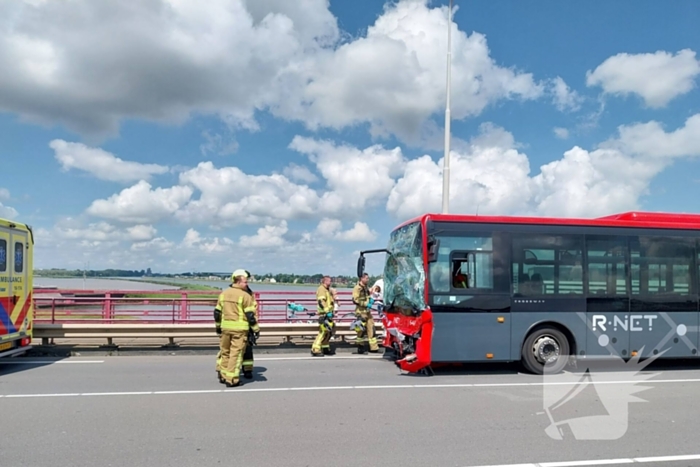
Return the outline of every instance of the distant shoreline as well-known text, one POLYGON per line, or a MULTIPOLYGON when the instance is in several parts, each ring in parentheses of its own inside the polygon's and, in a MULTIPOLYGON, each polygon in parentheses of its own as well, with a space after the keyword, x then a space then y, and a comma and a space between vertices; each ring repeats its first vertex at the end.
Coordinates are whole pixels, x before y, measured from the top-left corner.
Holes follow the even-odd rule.
MULTIPOLYGON (((140 278, 130 277, 90 277, 87 279, 102 280, 127 281, 137 283, 145 283, 178 287, 183 290, 220 290, 220 288, 201 284, 194 284, 188 281, 216 282, 228 285, 229 280, 221 279, 179 279, 165 278, 161 279, 157 277, 153 278, 147 277, 140 278)), ((274 286, 288 287, 286 286, 303 287, 316 287, 321 284, 309 283, 268 282, 258 281, 249 281, 252 288, 256 285, 274 286)), ((56 275, 46 276, 34 274, 34 277, 44 279, 82 279, 82 277, 74 276, 62 276, 56 275)), ((355 284, 344 284, 342 285, 333 285, 338 289, 352 289, 355 284)))

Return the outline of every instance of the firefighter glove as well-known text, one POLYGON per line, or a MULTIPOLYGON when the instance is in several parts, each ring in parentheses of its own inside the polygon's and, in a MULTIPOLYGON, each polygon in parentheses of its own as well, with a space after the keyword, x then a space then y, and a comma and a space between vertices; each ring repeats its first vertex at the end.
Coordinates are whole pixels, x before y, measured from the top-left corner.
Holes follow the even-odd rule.
POLYGON ((222 334, 222 330, 220 326, 216 326, 216 333, 217 335, 221 335, 222 334))
POLYGON ((214 312, 214 319, 215 323, 220 324, 222 319, 222 314, 221 310, 215 309, 214 312))

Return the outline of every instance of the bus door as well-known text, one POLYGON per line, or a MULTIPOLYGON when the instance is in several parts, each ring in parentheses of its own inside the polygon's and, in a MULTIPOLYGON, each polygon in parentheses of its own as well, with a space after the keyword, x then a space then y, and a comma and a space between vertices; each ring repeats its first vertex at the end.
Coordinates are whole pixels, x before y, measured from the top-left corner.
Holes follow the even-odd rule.
POLYGON ((25 331, 28 320, 27 313, 30 308, 29 295, 33 285, 28 283, 29 269, 27 265, 28 239, 28 233, 24 231, 12 230, 8 247, 10 286, 10 294, 11 318, 16 332, 25 331))
POLYGON ((588 328, 586 346, 586 356, 609 357, 630 358, 630 330, 629 326, 630 304, 630 286, 628 266, 628 249, 627 238, 601 235, 591 235, 586 237, 587 285, 587 300, 586 298, 588 328))
MULTIPOLYGON (((499 268, 500 259, 487 243, 484 248, 477 250, 452 250, 442 264, 449 267, 449 276, 443 274, 444 279, 439 279, 437 270, 432 282, 431 307, 435 325, 431 352, 433 361, 507 361, 510 357, 511 334, 510 301, 507 284, 502 284, 498 273, 494 274, 499 268)), ((440 267, 440 261, 435 266, 440 267)))
POLYGON ((10 272, 10 263, 9 259, 10 243, 10 234, 9 229, 0 226, 0 352, 7 350, 11 347, 11 344, 4 344, 7 336, 10 332, 11 328, 10 323, 10 317, 12 310, 10 272))

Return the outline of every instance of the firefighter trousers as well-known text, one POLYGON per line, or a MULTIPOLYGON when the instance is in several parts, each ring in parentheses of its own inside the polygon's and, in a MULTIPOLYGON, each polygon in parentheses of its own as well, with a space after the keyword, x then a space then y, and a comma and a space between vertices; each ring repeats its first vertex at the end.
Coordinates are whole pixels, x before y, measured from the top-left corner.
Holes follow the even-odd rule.
POLYGON ((364 331, 357 331, 357 337, 356 342, 359 351, 364 351, 366 346, 369 345, 369 350, 372 352, 377 352, 379 348, 375 334, 374 321, 370 313, 368 312, 359 312, 358 315, 365 327, 364 331))
POLYGON ((242 363, 243 367, 243 372, 245 373, 252 372, 254 365, 253 345, 249 340, 246 345, 242 363))
MULTIPOLYGON (((313 355, 318 355, 331 354, 330 344, 330 340, 332 332, 324 323, 319 326, 319 332, 313 344, 311 351, 313 355)), ((333 321, 327 324, 332 328, 334 325, 333 321)))
POLYGON ((221 376, 226 383, 235 385, 239 383, 239 377, 246 345, 248 332, 244 331, 223 330, 221 338, 221 376))
POLYGON ((221 334, 219 337, 219 350, 217 354, 216 361, 216 371, 217 375, 220 375, 222 368, 221 364, 222 360, 223 346, 222 348, 223 337, 221 334))

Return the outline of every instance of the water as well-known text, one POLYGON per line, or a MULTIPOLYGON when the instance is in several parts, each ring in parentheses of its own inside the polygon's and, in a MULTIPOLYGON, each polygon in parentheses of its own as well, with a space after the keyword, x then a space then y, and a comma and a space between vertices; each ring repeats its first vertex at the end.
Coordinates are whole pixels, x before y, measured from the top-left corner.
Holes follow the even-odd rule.
MULTIPOLYGON (((142 290, 146 291, 153 290, 177 290, 179 286, 165 285, 153 282, 148 282, 148 278, 134 278, 135 280, 112 279, 80 278, 64 278, 34 277, 34 286, 51 287, 56 287, 60 289, 81 290, 142 290)), ((319 284, 290 285, 262 283, 249 283, 251 289, 255 291, 306 292, 314 292, 319 284)), ((181 283, 183 288, 189 285, 204 285, 224 289, 229 285, 229 281, 179 279, 171 278, 163 278, 164 282, 181 283)), ((347 291, 349 288, 338 287, 339 291, 347 291)))
MULTIPOLYGON (((80 278, 56 278, 34 277, 34 286, 53 287, 66 290, 123 291, 139 291, 178 290, 178 286, 151 283, 144 279, 134 280, 91 278, 84 280, 80 278)), ((283 322, 287 315, 286 299, 305 305, 310 310, 315 311, 316 305, 313 294, 318 286, 317 284, 299 285, 292 285, 261 283, 251 283, 250 287, 256 292, 284 292, 278 296, 267 296, 264 306, 265 321, 275 320, 283 322), (293 292, 312 295, 303 298, 293 292)), ((120 322, 131 320, 159 322, 174 322, 180 319, 180 306, 179 299, 172 301, 162 301, 150 300, 146 303, 118 299, 114 299, 112 306, 115 314, 120 322)), ((58 308, 57 321, 64 321, 90 319, 99 320, 102 313, 102 305, 85 305, 75 309, 73 302, 65 302, 57 295, 50 292, 40 295, 43 299, 41 319, 50 319, 51 302, 46 300, 56 299, 63 305, 58 308), (90 317, 82 315, 95 315, 90 317)), ((210 320, 212 304, 189 304, 187 320, 210 320)), ((206 285, 224 289, 229 286, 229 281, 173 279, 168 278, 167 282, 179 282, 185 287, 189 284, 206 285)), ((348 296, 349 288, 338 288, 341 295, 341 315, 352 312, 354 307, 348 296)), ((304 312, 290 319, 300 322, 309 319, 304 312)))

